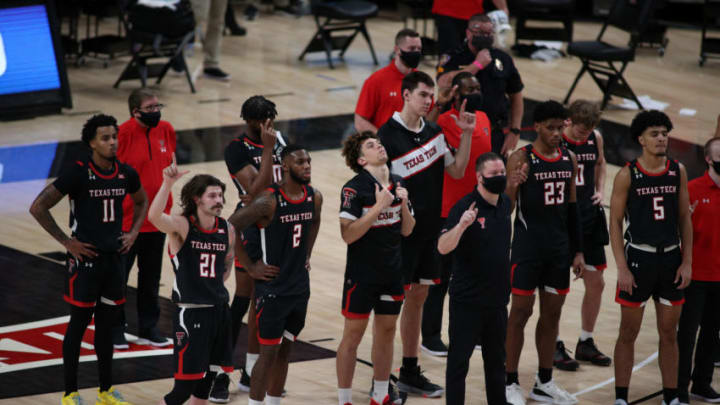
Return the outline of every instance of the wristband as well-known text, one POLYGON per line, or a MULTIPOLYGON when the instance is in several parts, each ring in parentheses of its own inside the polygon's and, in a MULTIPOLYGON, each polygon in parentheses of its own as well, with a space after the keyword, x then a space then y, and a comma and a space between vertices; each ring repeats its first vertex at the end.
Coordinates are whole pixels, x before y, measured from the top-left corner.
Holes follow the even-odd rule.
POLYGON ((519 128, 510 128, 509 131, 510 132, 516 135, 520 135, 521 131, 519 128))
POLYGON ((471 63, 480 69, 481 70, 485 69, 484 68, 484 66, 476 60, 475 60, 471 63))

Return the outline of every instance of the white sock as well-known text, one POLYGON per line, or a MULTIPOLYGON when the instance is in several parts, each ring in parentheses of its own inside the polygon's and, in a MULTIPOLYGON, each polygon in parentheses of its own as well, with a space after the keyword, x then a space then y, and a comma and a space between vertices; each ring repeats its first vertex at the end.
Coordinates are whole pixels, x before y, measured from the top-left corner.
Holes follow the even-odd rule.
POLYGON ((350 388, 338 388, 338 393, 339 405, 344 405, 347 403, 352 403, 352 389, 350 388))
POLYGON ((251 353, 246 353, 246 360, 245 367, 246 373, 250 376, 252 375, 252 371, 255 364, 259 356, 259 354, 251 353))
POLYGON ((389 380, 382 381, 374 380, 373 400, 379 404, 382 404, 384 399, 388 394, 389 380))
POLYGON ((268 395, 265 396, 265 401, 266 405, 280 405, 281 403, 282 397, 276 397, 268 395))
POLYGON ((558 335, 556 339, 556 342, 561 342, 562 340, 559 335, 558 335))
POLYGON ((592 338, 592 332, 585 331, 584 329, 581 329, 580 340, 581 341, 583 342, 591 338, 592 338))
POLYGON ((248 404, 251 405, 263 405, 263 401, 258 401, 248 398, 248 404))

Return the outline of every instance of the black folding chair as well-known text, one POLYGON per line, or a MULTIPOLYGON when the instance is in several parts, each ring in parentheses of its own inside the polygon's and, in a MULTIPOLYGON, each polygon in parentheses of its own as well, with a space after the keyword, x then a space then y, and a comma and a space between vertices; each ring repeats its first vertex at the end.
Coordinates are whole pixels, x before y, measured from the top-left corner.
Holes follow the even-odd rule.
POLYGON ((311 0, 311 9, 318 29, 311 40, 297 59, 302 60, 307 53, 325 51, 329 68, 334 69, 331 52, 335 50, 341 50, 339 55, 342 60, 346 51, 358 33, 362 34, 368 44, 375 65, 379 64, 369 35, 364 21, 378 14, 378 6, 372 2, 357 0, 345 0, 331 1, 311 0), (350 31, 350 35, 332 35, 334 32, 350 31))
POLYGON ((516 17, 516 29, 515 44, 517 45, 520 40, 538 40, 571 42, 573 34, 573 25, 575 5, 575 0, 522 0, 513 10, 516 17), (542 27, 527 25, 528 21, 548 21, 562 23, 562 27, 542 27))
POLYGON ((588 72, 603 93, 601 108, 605 108, 612 95, 631 99, 642 109, 642 105, 628 83, 623 74, 629 63, 634 61, 638 40, 648 25, 656 4, 657 0, 616 0, 596 40, 571 42, 567 48, 568 54, 580 57, 582 66, 563 102, 567 104, 577 84, 584 73, 588 72), (630 42, 625 46, 615 46, 607 43, 602 40, 608 26, 617 28, 630 34, 630 42))

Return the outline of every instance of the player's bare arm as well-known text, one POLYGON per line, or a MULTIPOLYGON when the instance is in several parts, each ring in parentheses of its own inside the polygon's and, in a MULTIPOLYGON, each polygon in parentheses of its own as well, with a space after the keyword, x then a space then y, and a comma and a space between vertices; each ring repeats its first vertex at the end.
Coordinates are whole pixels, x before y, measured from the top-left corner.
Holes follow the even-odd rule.
POLYGON ((236 231, 245 229, 251 225, 256 224, 263 226, 268 224, 271 220, 275 212, 276 206, 276 201, 271 192, 263 190, 251 204, 238 210, 227 220, 235 227, 236 231))
POLYGON ((459 86, 456 85, 451 88, 450 87, 444 88, 439 88, 439 89, 435 103, 432 108, 429 112, 427 116, 427 120, 432 122, 436 122, 441 113, 441 109, 451 102, 456 93, 459 86))
POLYGON ((190 172, 188 171, 179 171, 177 167, 175 154, 173 153, 172 164, 163 170, 163 182, 148 210, 148 220, 162 232, 166 233, 169 237, 170 249, 173 253, 178 251, 184 242, 189 230, 189 224, 187 219, 181 215, 174 215, 163 213, 172 188, 179 178, 190 172))
POLYGON ((471 146, 472 134, 474 130, 476 122, 476 117, 474 113, 465 112, 465 108, 467 100, 463 100, 460 110, 458 115, 450 115, 462 131, 462 133, 459 146, 455 155, 455 159, 453 163, 445 168, 445 169, 450 176, 455 179, 460 179, 464 177, 465 172, 469 159, 471 146))
POLYGON ((260 124, 261 130, 261 140, 263 145, 263 149, 261 158, 260 169, 258 170, 252 165, 249 164, 240 170, 233 174, 247 193, 246 196, 241 197, 246 204, 253 200, 251 199, 258 194, 272 183, 273 152, 273 149, 277 139, 277 132, 274 130, 272 121, 268 118, 264 123, 260 124))
POLYGON ((394 198, 391 192, 385 188, 381 188, 376 182, 375 187, 375 204, 363 215, 359 218, 353 220, 346 218, 340 218, 341 238, 348 244, 352 244, 366 234, 378 217, 381 212, 392 204, 394 198))
POLYGON ((378 128, 373 125, 368 119, 356 113, 354 115, 354 124, 357 131, 360 132, 369 131, 373 133, 377 133, 378 128))
POLYGON ((611 247, 618 271, 617 277, 618 281, 618 288, 622 291, 632 294, 632 289, 637 286, 635 283, 634 278, 628 267, 625 256, 623 238, 623 229, 624 217, 627 205, 628 192, 631 184, 630 173, 629 167, 625 166, 617 174, 614 181, 610 204, 610 222, 609 227, 611 247))
POLYGON ((683 289, 689 285, 691 281, 692 257, 692 242, 693 233, 688 189, 687 184, 688 182, 686 168, 681 162, 679 165, 681 177, 680 180, 680 187, 678 195, 679 215, 678 221, 681 241, 682 251, 682 262, 676 273, 675 283, 679 283, 677 289, 683 289))
MULTIPOLYGON (((572 209, 577 210, 577 205, 576 207, 577 200, 576 185, 574 179, 576 179, 578 170, 577 159, 576 155, 572 151, 568 151, 573 165, 573 171, 568 191, 568 202, 572 204, 572 209)), ((575 275, 575 279, 582 278, 585 270, 584 254, 581 252, 576 252, 573 258, 572 267, 575 275)), ((579 223, 580 218, 577 212, 570 212, 569 215, 576 215, 576 219, 579 223)), ((580 232, 574 237, 578 238, 582 238, 582 232, 580 232)))
POLYGON ((132 225, 130 231, 120 236, 121 247, 118 251, 123 254, 128 252, 134 243, 147 213, 148 207, 148 203, 147 196, 142 185, 138 191, 130 195, 133 202, 133 216, 132 225))
POLYGON ((405 237, 409 236, 414 228, 416 221, 412 212, 411 211, 409 201, 409 194, 406 188, 402 187, 400 181, 396 185, 396 193, 397 197, 401 199, 401 214, 402 218, 401 229, 401 235, 405 237))
POLYGON ((475 207, 476 203, 474 201, 463 214, 461 217, 459 222, 450 230, 441 235, 438 241, 438 251, 443 255, 448 254, 456 248, 460 239, 465 231, 476 219, 478 211, 475 207))
POLYGON ((323 197, 319 190, 314 188, 314 210, 313 221, 310 226, 309 233, 307 259, 307 265, 308 270, 310 269, 309 262, 313 249, 319 231, 321 220, 321 210, 323 201, 323 197))
POLYGON ((517 200, 517 192, 520 185, 524 183, 527 179, 529 168, 525 151, 521 149, 512 153, 508 159, 507 166, 508 180, 506 190, 505 192, 510 199, 511 205, 511 211, 515 209, 517 200))
POLYGON ((30 207, 29 211, 40 225, 56 240, 62 245, 78 260, 82 260, 83 257, 92 258, 98 255, 93 244, 81 242, 75 238, 68 237, 59 227, 50 212, 50 209, 56 205, 64 196, 53 184, 48 184, 40 193, 33 202, 30 207))
POLYGON ((223 276, 223 281, 225 281, 229 278, 232 269, 234 269, 235 246, 236 240, 236 236, 234 228, 232 224, 228 223, 228 250, 224 260, 225 270, 223 276))
POLYGON ((604 152, 604 138, 595 130, 596 143, 598 152, 595 168, 595 192, 591 198, 594 205, 598 205, 602 204, 604 197, 605 183, 606 179, 607 163, 604 152))

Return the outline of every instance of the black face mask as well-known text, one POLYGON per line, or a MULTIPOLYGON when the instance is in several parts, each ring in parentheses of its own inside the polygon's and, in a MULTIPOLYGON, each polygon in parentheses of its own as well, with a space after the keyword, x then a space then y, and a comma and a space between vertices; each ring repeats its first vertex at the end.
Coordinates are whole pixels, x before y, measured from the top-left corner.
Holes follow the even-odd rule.
POLYGON ((417 68, 422 57, 422 53, 419 51, 411 51, 405 52, 407 51, 400 50, 400 58, 405 65, 412 69, 417 68))
POLYGON ((482 93, 475 93, 461 96, 460 102, 466 101, 465 110, 467 112, 474 113, 475 111, 482 110, 483 102, 483 97, 482 93))
POLYGON ((720 161, 716 162, 717 161, 712 161, 712 166, 716 173, 716 174, 720 174, 720 161))
POLYGON ((151 112, 147 112, 139 111, 140 115, 140 121, 145 125, 150 128, 154 128, 158 125, 161 118, 161 112, 159 111, 151 112))
POLYGON ((491 48, 494 42, 494 35, 474 35, 472 38, 472 46, 478 51, 491 48))
POLYGON ((494 194, 501 194, 505 189, 507 180, 505 175, 496 175, 498 176, 488 177, 482 176, 483 181, 483 185, 485 189, 494 194))

